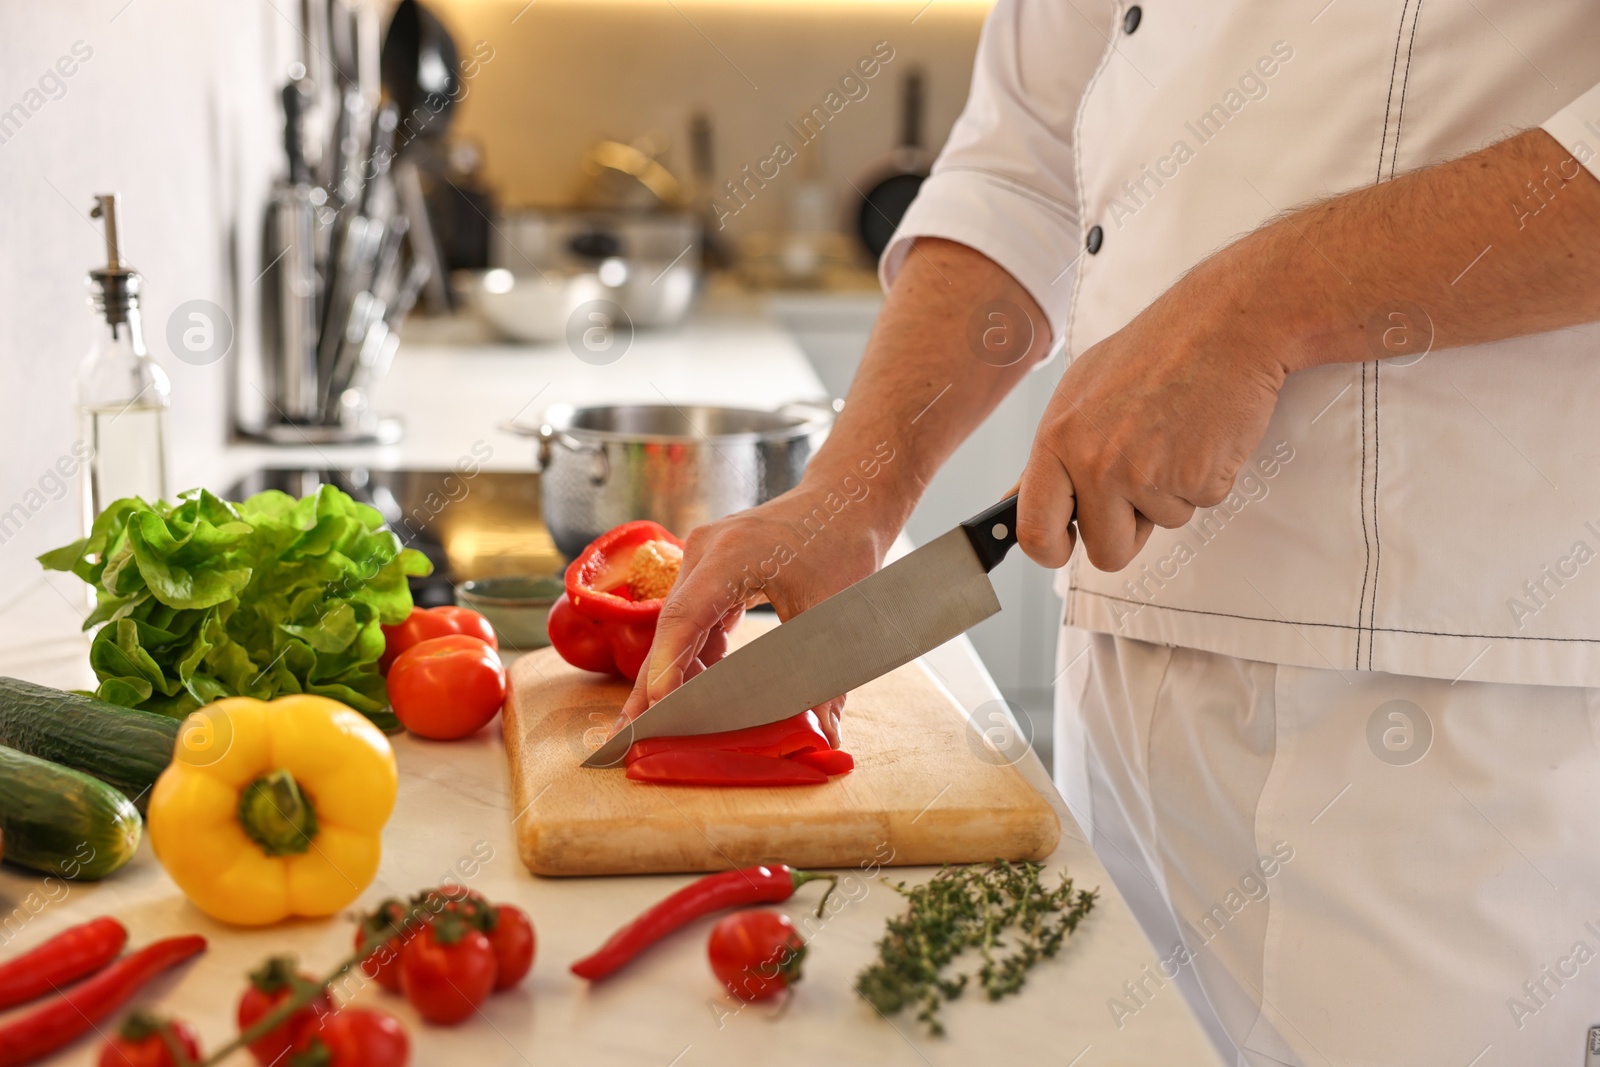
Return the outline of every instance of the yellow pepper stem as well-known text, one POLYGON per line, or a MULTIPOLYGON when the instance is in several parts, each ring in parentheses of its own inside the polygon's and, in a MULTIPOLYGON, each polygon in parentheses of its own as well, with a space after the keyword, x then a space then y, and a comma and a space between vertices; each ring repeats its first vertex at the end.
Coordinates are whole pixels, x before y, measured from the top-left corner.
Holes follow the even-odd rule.
POLYGON ((318 832, 318 822, 314 807, 291 774, 280 768, 250 783, 241 793, 237 819, 247 836, 269 855, 275 856, 305 853, 318 832))

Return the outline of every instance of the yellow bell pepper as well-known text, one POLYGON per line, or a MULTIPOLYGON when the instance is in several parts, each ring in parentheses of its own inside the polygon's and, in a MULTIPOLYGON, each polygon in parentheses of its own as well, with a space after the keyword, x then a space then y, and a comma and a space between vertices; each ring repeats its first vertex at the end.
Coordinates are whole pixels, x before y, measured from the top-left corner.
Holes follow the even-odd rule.
POLYGON ((392 812, 397 790, 397 770, 391 746, 380 730, 361 714, 329 698, 295 694, 268 702, 242 697, 223 699, 191 713, 180 730, 173 760, 154 785, 147 811, 148 835, 157 858, 188 898, 201 910, 222 921, 243 925, 269 924, 291 916, 317 917, 333 914, 351 903, 374 880, 380 860, 381 830, 392 812))

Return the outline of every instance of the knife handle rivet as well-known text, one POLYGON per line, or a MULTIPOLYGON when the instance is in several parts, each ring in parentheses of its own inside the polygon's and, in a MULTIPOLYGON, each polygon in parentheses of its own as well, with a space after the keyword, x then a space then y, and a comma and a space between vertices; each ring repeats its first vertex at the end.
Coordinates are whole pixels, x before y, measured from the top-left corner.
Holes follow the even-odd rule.
POLYGON ((995 523, 991 529, 991 535, 996 540, 1004 540, 1008 534, 1008 527, 1003 523, 995 523))

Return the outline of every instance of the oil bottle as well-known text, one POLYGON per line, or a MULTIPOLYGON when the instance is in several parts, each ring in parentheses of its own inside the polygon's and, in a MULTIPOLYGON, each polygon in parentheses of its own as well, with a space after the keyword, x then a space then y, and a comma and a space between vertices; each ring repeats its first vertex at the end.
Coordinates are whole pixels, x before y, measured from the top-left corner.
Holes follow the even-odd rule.
POLYGON ((111 501, 135 495, 152 504, 167 497, 167 424, 171 388, 165 372, 150 359, 144 343, 139 307, 142 276, 124 266, 119 253, 117 222, 117 195, 98 195, 92 215, 103 220, 107 260, 106 267, 89 272, 90 303, 103 320, 95 342, 80 367, 77 380, 77 406, 81 438, 91 450, 82 481, 82 513, 85 536, 96 517, 111 501))

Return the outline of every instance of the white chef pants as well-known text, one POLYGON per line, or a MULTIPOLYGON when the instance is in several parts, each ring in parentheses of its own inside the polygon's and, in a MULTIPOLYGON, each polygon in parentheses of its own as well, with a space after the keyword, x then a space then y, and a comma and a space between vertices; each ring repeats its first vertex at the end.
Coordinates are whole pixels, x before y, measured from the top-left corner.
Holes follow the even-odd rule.
POLYGON ((1063 633, 1056 713, 1056 778, 1074 814, 1149 937, 1155 956, 1139 974, 1107 976, 1106 1009, 1122 1026, 1138 1026, 1141 1009, 1156 998, 1183 995, 1228 1064, 1363 1067, 1582 1067, 1600 1004, 1600 690, 1509 685, 1282 666, 1069 629, 1063 633))

